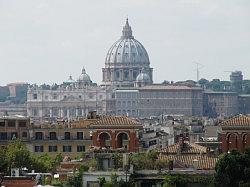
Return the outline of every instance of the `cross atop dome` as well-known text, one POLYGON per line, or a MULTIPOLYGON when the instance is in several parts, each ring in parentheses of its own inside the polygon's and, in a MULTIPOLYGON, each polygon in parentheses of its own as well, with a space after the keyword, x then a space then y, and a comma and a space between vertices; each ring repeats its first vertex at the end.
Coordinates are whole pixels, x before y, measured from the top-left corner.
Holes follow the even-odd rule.
POLYGON ((120 38, 125 39, 134 38, 132 34, 132 30, 130 24, 129 26, 128 17, 126 20, 125 26, 123 28, 122 33, 122 37, 120 38))
POLYGON ((82 69, 82 74, 86 74, 86 69, 85 71, 84 65, 82 69))

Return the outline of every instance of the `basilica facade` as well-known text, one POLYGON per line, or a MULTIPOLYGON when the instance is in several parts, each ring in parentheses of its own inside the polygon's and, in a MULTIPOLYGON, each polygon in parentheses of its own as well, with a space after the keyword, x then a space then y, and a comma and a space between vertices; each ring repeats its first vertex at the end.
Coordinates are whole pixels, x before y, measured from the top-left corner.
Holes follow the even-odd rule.
POLYGON ((105 114, 106 108, 105 110, 106 105, 107 95, 107 89, 103 86, 99 86, 95 83, 93 83, 86 71, 84 67, 79 77, 76 81, 70 76, 68 80, 64 81, 61 85, 57 86, 48 86, 40 85, 42 86, 33 85, 29 87, 27 94, 27 115, 31 117, 36 121, 52 120, 63 119, 68 119, 85 118, 90 111, 96 111, 100 114, 105 114))

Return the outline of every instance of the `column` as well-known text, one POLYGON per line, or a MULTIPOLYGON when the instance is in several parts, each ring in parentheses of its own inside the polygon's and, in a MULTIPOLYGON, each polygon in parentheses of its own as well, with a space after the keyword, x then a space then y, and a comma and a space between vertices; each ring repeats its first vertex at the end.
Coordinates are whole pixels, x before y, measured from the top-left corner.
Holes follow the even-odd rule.
POLYGON ((110 78, 111 81, 115 81, 114 76, 114 70, 112 68, 110 78))
POLYGON ((133 79, 133 70, 131 68, 129 71, 129 80, 132 81, 133 79))
POLYGON ((123 73, 123 69, 121 69, 120 72, 120 80, 123 81, 123 75, 124 77, 123 73))
POLYGON ((129 146, 128 150, 131 152, 133 152, 138 151, 138 147, 137 143, 136 132, 134 131, 130 131, 129 134, 129 146))
POLYGON ((111 133, 111 146, 114 150, 115 149, 117 148, 116 141, 117 141, 116 138, 116 132, 114 131, 109 132, 111 133))
POLYGON ((241 152, 245 151, 243 149, 243 134, 242 133, 238 135, 238 140, 237 138, 238 144, 238 150, 241 152))
POLYGON ((93 131, 92 134, 92 138, 93 146, 99 146, 98 133, 97 131, 93 131))
POLYGON ((77 118, 78 116, 78 108, 75 108, 75 112, 77 118))
POLYGON ((62 108, 58 109, 60 110, 60 117, 63 118, 63 109, 62 108))
POLYGON ((82 116, 85 117, 86 117, 85 114, 83 107, 81 110, 82 110, 82 116))
POLYGON ((52 112, 52 108, 49 109, 50 115, 51 118, 53 116, 52 112))
POLYGON ((70 114, 69 108, 65 109, 67 110, 67 117, 69 120, 70 114))

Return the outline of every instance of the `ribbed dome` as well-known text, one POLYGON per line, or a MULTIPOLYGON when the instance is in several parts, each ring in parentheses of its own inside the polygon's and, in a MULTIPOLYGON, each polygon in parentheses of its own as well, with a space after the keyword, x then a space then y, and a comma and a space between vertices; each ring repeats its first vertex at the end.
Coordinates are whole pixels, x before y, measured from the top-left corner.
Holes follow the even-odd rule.
POLYGON ((79 81, 82 82, 91 82, 91 80, 89 76, 86 72, 85 68, 83 68, 82 71, 81 75, 79 77, 79 81))
POLYGON ((131 28, 129 24, 127 18, 125 26, 123 28, 122 35, 120 39, 114 43, 108 51, 105 62, 105 64, 109 64, 118 63, 127 64, 131 63, 135 64, 149 64, 149 58, 147 52, 142 44, 133 37, 131 28))
POLYGON ((70 75, 68 79, 69 80, 67 80, 63 83, 72 84, 70 83, 75 83, 75 79, 74 81, 71 75, 70 75))

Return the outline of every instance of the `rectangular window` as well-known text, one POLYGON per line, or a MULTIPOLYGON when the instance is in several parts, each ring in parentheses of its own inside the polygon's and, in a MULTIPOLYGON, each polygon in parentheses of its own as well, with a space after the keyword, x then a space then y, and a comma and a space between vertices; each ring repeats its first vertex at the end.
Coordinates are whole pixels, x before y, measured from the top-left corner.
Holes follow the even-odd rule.
POLYGON ((32 108, 32 114, 33 116, 37 116, 38 114, 38 109, 36 108, 32 108))
POLYGON ((37 100, 35 99, 37 99, 37 94, 33 94, 33 99, 37 100))
POLYGON ((50 132, 50 140, 57 140, 56 132, 50 132))
POLYGON ((5 127, 5 121, 0 121, 0 127, 5 127))
POLYGON ((23 133, 22 131, 22 136, 23 138, 27 138, 28 135, 26 131, 24 131, 23 133))
POLYGON ((65 132, 65 136, 64 139, 66 140, 70 140, 71 139, 70 136, 70 132, 65 132))
POLYGON ((77 146, 77 152, 85 152, 85 147, 86 146, 81 145, 77 146))
POLYGON ((77 139, 79 140, 83 140, 83 132, 77 132, 77 139))
POLYGON ((7 132, 0 132, 0 140, 7 140, 7 132))
POLYGON ((57 146, 49 146, 49 152, 57 152, 57 146))
POLYGON ((27 122, 25 121, 19 121, 18 125, 19 123, 19 127, 26 127, 27 126, 27 122))
POLYGON ((41 132, 36 132, 35 135, 35 139, 38 140, 42 140, 43 138, 43 133, 41 132))
POLYGON ((8 123, 8 127, 15 127, 16 123, 15 124, 15 120, 9 120, 8 123))
POLYGON ((35 146, 34 149, 35 152, 43 152, 43 146, 38 145, 40 146, 35 146))
POLYGON ((71 146, 63 146, 63 152, 71 152, 72 150, 71 151, 71 146))

